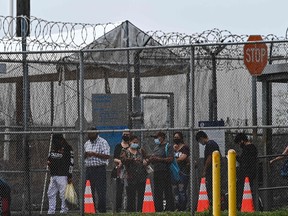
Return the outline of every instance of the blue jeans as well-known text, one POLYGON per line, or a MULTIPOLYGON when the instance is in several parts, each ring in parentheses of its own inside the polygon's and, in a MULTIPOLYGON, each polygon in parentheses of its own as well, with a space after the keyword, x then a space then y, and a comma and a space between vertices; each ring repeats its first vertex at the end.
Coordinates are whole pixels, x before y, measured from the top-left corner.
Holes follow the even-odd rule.
POLYGON ((94 205, 97 212, 104 213, 106 212, 106 193, 107 189, 106 176, 106 166, 104 165, 102 166, 97 166, 87 167, 86 170, 86 180, 89 180, 91 185, 91 190, 93 198, 94 205), (98 206, 96 209, 96 192, 98 196, 98 206))
POLYGON ((187 207, 187 199, 188 201, 187 193, 187 189, 189 181, 189 175, 186 175, 181 172, 180 173, 180 182, 176 183, 178 184, 173 185, 174 196, 175 202, 175 206, 178 211, 185 211, 187 207))

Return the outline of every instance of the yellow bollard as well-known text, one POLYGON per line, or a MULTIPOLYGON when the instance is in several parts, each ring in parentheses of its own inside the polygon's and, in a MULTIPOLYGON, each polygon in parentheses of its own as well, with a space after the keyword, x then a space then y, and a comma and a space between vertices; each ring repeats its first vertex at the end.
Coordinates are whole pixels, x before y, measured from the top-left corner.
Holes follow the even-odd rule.
POLYGON ((212 155, 212 172, 213 190, 213 200, 212 198, 213 204, 213 216, 220 216, 221 214, 221 200, 220 181, 220 152, 218 151, 214 151, 212 155))
POLYGON ((228 152, 228 216, 236 216, 237 212, 236 203, 236 154, 235 150, 231 149, 228 152))

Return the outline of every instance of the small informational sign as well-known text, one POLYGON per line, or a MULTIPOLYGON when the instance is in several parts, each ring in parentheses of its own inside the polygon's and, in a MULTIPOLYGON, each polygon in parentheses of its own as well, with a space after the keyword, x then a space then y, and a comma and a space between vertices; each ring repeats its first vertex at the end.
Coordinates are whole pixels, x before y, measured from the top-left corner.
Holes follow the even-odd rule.
POLYGON ((7 69, 6 68, 6 64, 0 63, 0 74, 6 74, 7 69))
MULTIPOLYGON (((95 125, 98 130, 118 130, 127 129, 128 122, 127 113, 127 94, 92 94, 92 111, 93 125, 95 125)), ((100 136, 107 140, 110 146, 111 153, 114 152, 115 145, 121 142, 122 132, 112 132, 110 133, 101 133, 100 136)))
MULTIPOLYGON (((214 140, 219 146, 220 152, 222 157, 226 156, 225 155, 225 132, 224 130, 210 129, 212 130, 203 130, 208 136, 209 140, 214 140)), ((203 128, 204 127, 215 127, 224 126, 224 121, 220 120, 222 121, 199 121, 198 126, 203 128)), ((204 158, 204 152, 205 146, 201 144, 199 144, 199 156, 200 158, 204 158)))

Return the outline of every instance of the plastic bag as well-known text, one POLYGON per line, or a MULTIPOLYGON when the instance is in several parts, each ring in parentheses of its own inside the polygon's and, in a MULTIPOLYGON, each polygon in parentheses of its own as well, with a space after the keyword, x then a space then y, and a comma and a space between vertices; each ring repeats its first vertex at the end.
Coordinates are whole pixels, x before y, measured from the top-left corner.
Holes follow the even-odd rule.
POLYGON ((77 194, 75 190, 74 186, 71 182, 70 184, 67 184, 65 191, 65 200, 70 203, 76 205, 78 205, 78 201, 77 194))
POLYGON ((177 162, 175 158, 174 158, 171 164, 170 165, 170 172, 172 181, 175 183, 179 181, 180 181, 180 169, 177 162))
POLYGON ((127 176, 127 171, 125 167, 126 166, 122 166, 120 169, 120 171, 119 178, 122 179, 127 179, 128 175, 127 176))
MULTIPOLYGON (((171 178, 173 184, 179 182, 180 180, 180 169, 177 162, 175 157, 174 157, 172 162, 171 163, 169 167, 170 170, 171 178)), ((168 144, 166 144, 165 148, 166 158, 168 155, 168 144)))

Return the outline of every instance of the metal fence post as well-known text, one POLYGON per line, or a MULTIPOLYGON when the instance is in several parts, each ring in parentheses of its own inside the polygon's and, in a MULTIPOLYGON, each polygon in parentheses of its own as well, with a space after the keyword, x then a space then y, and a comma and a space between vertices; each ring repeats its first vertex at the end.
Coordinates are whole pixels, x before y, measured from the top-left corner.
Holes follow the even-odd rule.
POLYGON ((196 170, 194 161, 196 161, 195 159, 196 155, 193 147, 194 145, 194 132, 195 122, 194 115, 195 111, 194 102, 194 73, 195 67, 194 63, 195 59, 195 47, 191 45, 190 56, 190 81, 191 79, 190 86, 190 91, 191 89, 190 96, 191 98, 190 103, 191 109, 190 114, 191 112, 190 133, 190 161, 190 194, 191 210, 191 214, 194 215, 195 213, 196 206, 197 200, 197 190, 194 186, 198 185, 196 175, 196 170))
POLYGON ((228 152, 228 196, 228 212, 229 216, 235 216, 237 211, 236 204, 236 152, 234 149, 230 149, 228 152))
POLYGON ((84 140, 83 126, 84 124, 84 70, 84 58, 83 53, 84 52, 80 51, 79 55, 80 63, 79 61, 80 67, 80 83, 79 87, 80 103, 79 110, 80 108, 79 123, 79 141, 78 150, 79 158, 78 158, 80 170, 80 180, 79 191, 80 197, 79 195, 80 210, 80 214, 84 216, 84 194, 85 176, 84 154, 84 144, 83 146, 84 140))
MULTIPOLYGON (((29 122, 30 106, 30 89, 29 78, 27 61, 26 46, 26 41, 27 21, 25 16, 21 16, 21 25, 22 47, 22 51, 23 73, 23 130, 24 132, 28 131, 29 122)), ((31 207, 30 180, 30 149, 28 140, 28 136, 25 132, 23 135, 23 139, 24 163, 24 168, 25 172, 24 183, 24 191, 22 211, 24 215, 28 212, 25 212, 28 210, 29 215, 31 215, 31 210, 30 205, 31 207)))
POLYGON ((221 176, 220 171, 221 167, 220 162, 220 152, 218 151, 214 151, 212 154, 212 170, 213 188, 213 197, 212 202, 213 200, 213 215, 216 216, 220 216, 221 214, 221 176))

